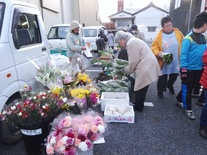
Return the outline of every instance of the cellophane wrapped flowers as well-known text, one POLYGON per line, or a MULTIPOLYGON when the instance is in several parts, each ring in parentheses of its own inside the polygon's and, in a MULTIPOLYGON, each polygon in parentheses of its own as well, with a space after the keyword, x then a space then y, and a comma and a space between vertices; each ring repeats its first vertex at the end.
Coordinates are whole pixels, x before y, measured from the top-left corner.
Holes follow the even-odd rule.
POLYGON ((63 113, 56 118, 52 124, 52 129, 47 139, 46 150, 48 155, 58 154, 59 155, 74 155, 79 151, 87 151, 93 148, 93 142, 103 137, 104 133, 105 133, 106 125, 103 120, 103 118, 93 111, 89 111, 89 112, 79 115, 69 115, 69 113, 63 113))
POLYGON ((70 94, 72 99, 76 101, 75 102, 78 106, 80 108, 88 108, 86 107, 90 108, 95 106, 99 104, 100 102, 99 98, 100 98, 99 92, 98 91, 95 87, 91 85, 86 85, 88 86, 81 86, 71 89, 68 90, 70 94))
POLYGON ((63 94, 64 91, 60 88, 55 88, 51 90, 47 90, 40 92, 37 93, 33 91, 31 86, 25 86, 24 89, 20 90, 22 98, 21 100, 18 100, 11 104, 7 106, 5 106, 1 114, 0 115, 2 119, 15 124, 16 125, 22 128, 30 129, 34 129, 39 127, 44 123, 46 123, 51 120, 62 107, 65 103, 67 99, 63 97, 65 96, 63 94))

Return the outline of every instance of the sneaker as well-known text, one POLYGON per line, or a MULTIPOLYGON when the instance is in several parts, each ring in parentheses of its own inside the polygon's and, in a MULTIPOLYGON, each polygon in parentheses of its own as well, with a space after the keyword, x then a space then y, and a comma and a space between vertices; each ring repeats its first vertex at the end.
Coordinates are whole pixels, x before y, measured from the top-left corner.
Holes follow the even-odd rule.
POLYGON ((199 101, 195 103, 197 106, 204 106, 205 104, 205 102, 199 102, 199 101))
POLYGON ((159 98, 163 98, 164 96, 162 91, 158 91, 158 94, 159 98))
POLYGON ((192 110, 185 110, 185 113, 188 118, 192 120, 195 120, 196 118, 192 110))
POLYGON ((169 90, 171 94, 175 94, 174 88, 172 87, 168 87, 169 90))
POLYGON ((175 105, 181 108, 183 108, 183 103, 178 101, 174 104, 177 104, 175 105))
POLYGON ((207 139, 207 126, 200 125, 199 134, 202 138, 207 139))

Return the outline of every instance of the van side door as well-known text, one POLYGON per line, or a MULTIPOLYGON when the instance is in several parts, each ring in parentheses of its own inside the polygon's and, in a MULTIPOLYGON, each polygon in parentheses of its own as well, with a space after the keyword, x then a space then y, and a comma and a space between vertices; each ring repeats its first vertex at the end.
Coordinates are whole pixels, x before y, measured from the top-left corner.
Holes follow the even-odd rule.
POLYGON ((46 58, 48 55, 48 45, 45 31, 43 22, 42 21, 41 16, 37 8, 21 6, 20 5, 16 6, 14 5, 12 10, 13 12, 11 15, 10 19, 10 23, 11 27, 10 26, 9 40, 11 47, 16 67, 17 75, 19 81, 34 82, 34 76, 36 71, 37 71, 33 64, 28 60, 28 58, 32 60, 38 64, 40 64, 44 63, 46 58))

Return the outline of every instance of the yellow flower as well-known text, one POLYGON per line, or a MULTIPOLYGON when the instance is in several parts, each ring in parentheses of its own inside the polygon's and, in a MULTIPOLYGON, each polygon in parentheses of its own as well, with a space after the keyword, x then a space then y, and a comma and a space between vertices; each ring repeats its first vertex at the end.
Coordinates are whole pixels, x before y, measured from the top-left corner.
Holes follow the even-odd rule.
POLYGON ((60 87, 56 87, 52 89, 52 93, 57 95, 61 95, 60 94, 63 90, 64 89, 60 87))
POLYGON ((77 97, 82 99, 83 98, 86 96, 83 94, 79 94, 77 97))

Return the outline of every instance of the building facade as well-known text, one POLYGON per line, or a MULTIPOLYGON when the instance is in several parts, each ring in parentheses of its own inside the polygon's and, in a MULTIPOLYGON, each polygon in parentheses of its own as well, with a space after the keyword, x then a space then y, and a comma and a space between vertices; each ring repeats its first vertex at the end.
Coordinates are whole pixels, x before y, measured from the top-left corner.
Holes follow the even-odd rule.
MULTIPOLYGON (((150 4, 143 8, 139 10, 134 13, 130 13, 126 11, 120 11, 110 16, 109 17, 112 23, 113 22, 114 23, 117 31, 120 30, 129 30, 133 23, 137 25, 139 30, 144 33, 146 41, 151 41, 155 38, 157 34, 162 28, 160 22, 162 17, 169 15, 169 14, 167 11, 160 8, 155 5, 151 2, 150 4)), ((120 8, 122 7, 117 7, 120 8)))
POLYGON ((20 0, 22 1, 30 3, 36 5, 39 9, 42 15, 44 21, 45 27, 47 33, 52 25, 57 24, 65 24, 69 23, 73 20, 76 20, 80 22, 80 24, 84 24, 86 26, 97 26, 101 24, 99 13, 98 1, 96 0, 47 0, 20 0))
POLYGON ((207 5, 207 0, 171 0, 170 7, 170 16, 172 17, 174 26, 180 29, 183 34, 185 35, 191 28, 192 30, 193 24, 193 19, 195 16, 197 14, 203 11, 206 11, 207 5))

